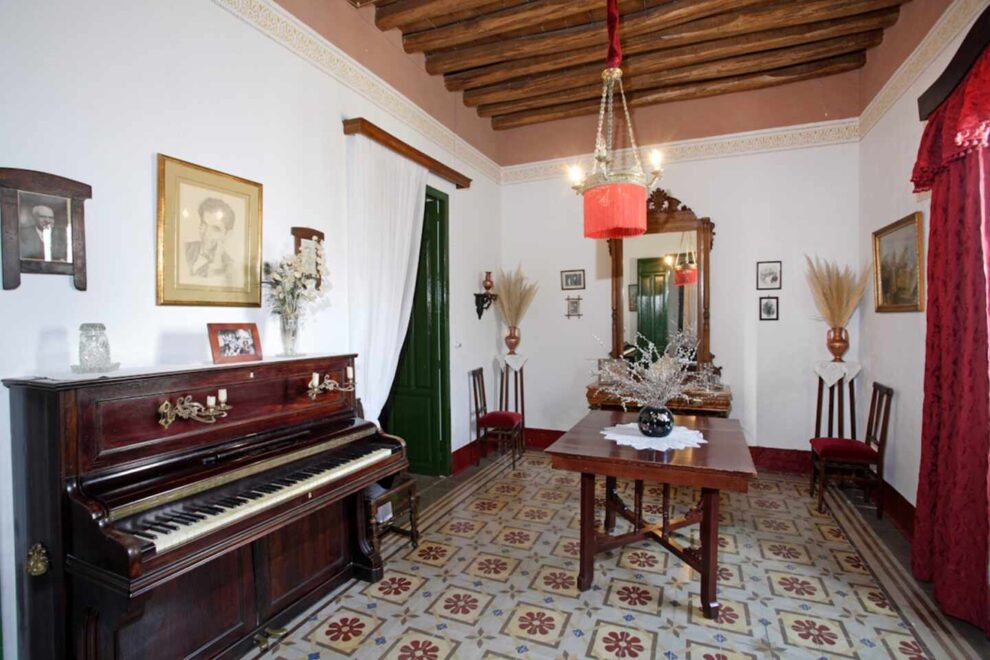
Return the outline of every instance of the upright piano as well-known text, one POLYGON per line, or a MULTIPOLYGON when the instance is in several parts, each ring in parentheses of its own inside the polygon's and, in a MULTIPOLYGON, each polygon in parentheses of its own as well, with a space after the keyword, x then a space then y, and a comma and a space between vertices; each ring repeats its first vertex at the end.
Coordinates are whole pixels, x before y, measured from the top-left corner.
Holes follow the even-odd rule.
POLYGON ((386 482, 408 467, 403 440, 383 433, 357 415, 352 383, 353 355, 291 359, 110 377, 10 379, 3 381, 10 391, 21 658, 133 658, 234 657, 276 639, 279 627, 349 578, 376 581, 384 570, 370 540, 362 491, 375 482, 386 482))

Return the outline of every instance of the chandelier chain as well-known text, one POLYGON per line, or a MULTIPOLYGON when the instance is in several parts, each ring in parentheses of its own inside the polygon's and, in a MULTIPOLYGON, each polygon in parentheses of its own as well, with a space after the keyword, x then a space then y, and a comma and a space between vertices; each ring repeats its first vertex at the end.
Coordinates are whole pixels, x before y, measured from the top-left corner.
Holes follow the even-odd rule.
POLYGON ((621 78, 618 81, 621 100, 627 127, 630 139, 630 144, 638 172, 642 173, 644 172, 641 161, 637 144, 636 143, 633 128, 621 78))

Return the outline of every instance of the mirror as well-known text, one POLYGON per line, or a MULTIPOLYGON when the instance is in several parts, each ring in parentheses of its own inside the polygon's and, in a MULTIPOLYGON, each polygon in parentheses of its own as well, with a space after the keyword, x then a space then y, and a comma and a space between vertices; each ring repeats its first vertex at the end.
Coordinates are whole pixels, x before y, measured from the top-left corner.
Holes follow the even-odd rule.
POLYGON ((697 300, 698 280, 696 231, 649 234, 626 241, 624 245, 623 288, 626 297, 623 342, 625 351, 632 346, 639 346, 644 339, 653 343, 663 353, 670 337, 682 331, 697 335, 698 327, 697 300))
POLYGON ((619 357, 629 345, 635 346, 638 332, 662 349, 670 336, 681 330, 694 331, 698 337, 697 362, 703 363, 711 362, 709 339, 709 256, 715 227, 709 218, 698 218, 692 210, 659 188, 647 200, 647 230, 644 235, 632 238, 609 240, 609 247, 612 263, 612 357, 619 357))

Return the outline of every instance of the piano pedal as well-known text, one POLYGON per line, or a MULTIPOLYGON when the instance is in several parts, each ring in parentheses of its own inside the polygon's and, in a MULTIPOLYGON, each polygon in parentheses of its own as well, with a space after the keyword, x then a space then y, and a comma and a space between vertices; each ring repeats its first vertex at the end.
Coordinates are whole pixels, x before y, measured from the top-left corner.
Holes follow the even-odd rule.
POLYGON ((264 632, 269 638, 273 638, 278 639, 285 636, 288 632, 287 628, 281 627, 265 627, 264 632))
POLYGON ((255 644, 259 650, 264 651, 268 650, 269 646, 269 640, 267 636, 259 633, 253 637, 255 644))

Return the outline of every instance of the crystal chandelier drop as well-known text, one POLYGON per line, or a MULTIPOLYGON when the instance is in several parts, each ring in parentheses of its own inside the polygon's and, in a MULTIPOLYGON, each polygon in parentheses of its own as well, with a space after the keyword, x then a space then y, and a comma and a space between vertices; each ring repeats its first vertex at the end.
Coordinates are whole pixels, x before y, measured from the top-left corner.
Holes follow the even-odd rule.
POLYGON ((621 238, 643 234, 646 229, 646 195, 662 174, 662 160, 659 150, 653 150, 650 155, 652 169, 648 177, 644 170, 635 139, 622 83, 621 54, 618 31, 619 17, 617 0, 607 0, 607 22, 609 45, 607 65, 602 74, 603 83, 595 145, 595 161, 592 171, 587 175, 577 166, 569 167, 569 174, 575 191, 584 197, 584 234, 586 238, 600 239, 621 238), (618 165, 614 145, 614 94, 617 87, 627 129, 633 161, 630 167, 623 169, 618 165))

